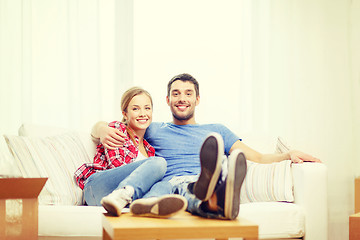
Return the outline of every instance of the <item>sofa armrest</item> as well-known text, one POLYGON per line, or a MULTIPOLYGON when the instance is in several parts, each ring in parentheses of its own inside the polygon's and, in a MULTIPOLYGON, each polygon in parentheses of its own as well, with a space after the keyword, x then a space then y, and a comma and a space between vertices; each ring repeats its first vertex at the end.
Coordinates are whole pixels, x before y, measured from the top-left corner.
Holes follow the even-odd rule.
POLYGON ((304 163, 302 164, 292 164, 295 203, 303 208, 306 217, 305 228, 305 239, 310 240, 314 239, 320 240, 324 240, 328 239, 328 220, 327 193, 327 168, 325 164, 321 163, 304 163))

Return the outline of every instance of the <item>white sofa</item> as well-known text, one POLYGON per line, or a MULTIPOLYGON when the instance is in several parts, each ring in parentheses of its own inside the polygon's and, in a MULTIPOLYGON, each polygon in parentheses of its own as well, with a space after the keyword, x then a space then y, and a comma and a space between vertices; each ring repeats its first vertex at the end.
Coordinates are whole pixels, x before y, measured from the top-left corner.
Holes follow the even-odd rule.
MULTIPOLYGON (((25 124, 20 127, 18 136, 2 135, 0 141, 0 176, 50 177, 39 197, 39 239, 78 239, 102 239, 101 214, 105 212, 102 207, 83 206, 81 190, 77 187, 73 179, 73 171, 84 162, 91 162, 95 151, 95 143, 92 142, 90 134, 52 127, 25 124)), ((243 187, 239 216, 259 224, 259 239, 289 239, 326 240, 328 231, 327 218, 327 169, 324 164, 316 163, 292 164, 288 160, 287 164, 261 166, 249 164, 249 172, 243 187), (258 180, 272 178, 271 187, 258 180), (286 199, 273 200, 289 193, 289 188, 292 196, 285 196, 286 199), (283 202, 290 201, 292 197, 294 202, 283 202), (255 192, 256 188, 261 190, 255 192)))

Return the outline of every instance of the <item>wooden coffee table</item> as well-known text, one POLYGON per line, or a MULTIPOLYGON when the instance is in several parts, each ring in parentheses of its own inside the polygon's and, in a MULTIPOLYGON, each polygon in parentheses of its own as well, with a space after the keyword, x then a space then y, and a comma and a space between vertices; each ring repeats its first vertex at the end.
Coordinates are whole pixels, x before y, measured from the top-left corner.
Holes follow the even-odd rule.
POLYGON ((167 219, 144 217, 135 216, 129 213, 124 213, 119 217, 114 217, 104 213, 102 220, 103 230, 103 240, 116 240, 147 239, 185 239, 208 238, 214 238, 218 240, 227 239, 231 237, 241 237, 247 240, 253 240, 258 239, 258 226, 246 220, 241 218, 234 220, 207 219, 191 215, 190 213, 185 212, 167 219))

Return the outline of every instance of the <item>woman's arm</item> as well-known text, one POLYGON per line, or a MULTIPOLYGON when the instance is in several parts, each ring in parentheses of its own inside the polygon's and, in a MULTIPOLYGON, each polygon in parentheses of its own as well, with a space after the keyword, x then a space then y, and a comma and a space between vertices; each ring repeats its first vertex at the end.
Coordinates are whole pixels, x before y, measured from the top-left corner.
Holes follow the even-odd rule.
POLYGON ((234 149, 240 149, 245 155, 247 159, 248 160, 259 163, 268 163, 279 162, 285 160, 292 160, 292 162, 297 163, 301 163, 305 161, 314 162, 321 162, 320 159, 314 157, 308 154, 295 150, 290 150, 290 151, 286 153, 274 154, 263 154, 258 152, 244 144, 242 141, 238 140, 233 145, 230 150, 230 154, 234 149))

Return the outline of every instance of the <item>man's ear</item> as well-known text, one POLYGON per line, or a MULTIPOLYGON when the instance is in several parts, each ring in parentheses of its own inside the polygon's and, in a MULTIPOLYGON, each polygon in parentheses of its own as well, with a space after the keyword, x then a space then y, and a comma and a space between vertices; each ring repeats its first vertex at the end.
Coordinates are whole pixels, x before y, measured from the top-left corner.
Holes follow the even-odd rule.
POLYGON ((166 96, 166 101, 169 106, 170 106, 170 102, 168 101, 170 101, 168 96, 166 96))
POLYGON ((198 106, 200 102, 200 96, 197 96, 196 99, 196 106, 198 106))

